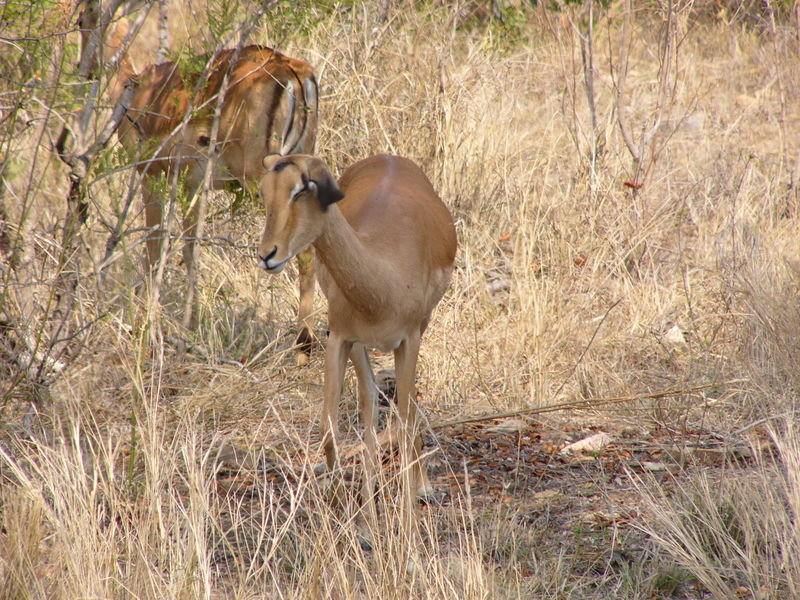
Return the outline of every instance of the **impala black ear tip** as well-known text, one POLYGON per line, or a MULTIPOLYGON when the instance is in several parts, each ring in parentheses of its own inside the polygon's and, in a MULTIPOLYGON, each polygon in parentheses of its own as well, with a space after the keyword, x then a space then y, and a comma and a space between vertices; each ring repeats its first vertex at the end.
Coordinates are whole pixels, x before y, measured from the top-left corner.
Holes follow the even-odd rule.
POLYGON ((324 213, 331 204, 336 203, 344 197, 337 184, 330 172, 326 163, 320 157, 309 156, 306 165, 306 170, 309 181, 307 185, 310 188, 312 184, 316 189, 316 194, 321 208, 324 213))
POLYGON ((336 184, 331 181, 322 181, 318 182, 310 181, 309 185, 313 184, 317 189, 317 196, 323 211, 327 210, 329 206, 341 200, 344 196, 336 184))

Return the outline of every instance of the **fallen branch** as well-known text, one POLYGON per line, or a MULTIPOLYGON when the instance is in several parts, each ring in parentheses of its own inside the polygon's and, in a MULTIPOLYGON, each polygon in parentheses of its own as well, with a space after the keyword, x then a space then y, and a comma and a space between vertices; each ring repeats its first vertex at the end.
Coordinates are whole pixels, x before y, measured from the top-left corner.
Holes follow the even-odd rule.
POLYGON ((776 415, 772 415, 759 419, 732 432, 731 437, 735 437, 766 423, 781 419, 787 419, 796 415, 800 414, 800 410, 791 410, 776 415))
POLYGON ((566 410, 576 410, 594 408, 607 405, 628 403, 648 399, 656 399, 692 393, 722 385, 727 385, 743 381, 739 379, 699 385, 686 388, 677 388, 655 392, 626 396, 586 399, 540 407, 534 407, 461 419, 457 420, 431 424, 431 429, 435 430, 453 426, 535 414, 542 414, 566 410))

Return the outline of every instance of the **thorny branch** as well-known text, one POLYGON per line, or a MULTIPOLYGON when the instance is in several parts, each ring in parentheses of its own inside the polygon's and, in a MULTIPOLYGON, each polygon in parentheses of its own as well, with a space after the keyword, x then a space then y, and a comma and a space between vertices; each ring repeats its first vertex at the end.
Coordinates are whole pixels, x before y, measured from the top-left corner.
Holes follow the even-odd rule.
MULTIPOLYGON (((45 389, 48 385, 48 376, 62 372, 65 365, 58 357, 63 357, 67 347, 89 327, 86 320, 72 332, 72 316, 79 300, 77 293, 80 266, 78 234, 87 220, 89 206, 86 200, 87 178, 93 161, 109 143, 125 114, 133 93, 132 84, 127 85, 107 121, 95 136, 88 131, 96 111, 100 80, 89 80, 93 67, 93 62, 102 47, 102 35, 122 5, 123 0, 114 0, 107 4, 98 21, 97 16, 102 8, 100 3, 85 0, 77 5, 85 8, 80 24, 85 42, 78 69, 82 87, 89 86, 84 106, 75 117, 76 136, 68 123, 63 124, 54 148, 62 161, 68 166, 69 187, 66 196, 66 213, 62 224, 60 246, 56 254, 57 272, 53 285, 49 287, 44 305, 35 304, 32 293, 23 289, 18 300, 20 317, 9 322, 16 333, 16 341, 12 345, 20 344, 24 349, 16 362, 26 377, 45 389), (68 151, 67 144, 73 136, 76 140, 68 151)), ((63 63, 63 41, 52 75, 48 77, 47 89, 53 90, 53 99, 44 105, 46 115, 41 122, 42 136, 48 133, 47 124, 51 117, 57 116, 54 110, 55 91, 63 85, 60 80, 63 63)), ((23 247, 30 246, 32 240, 19 238, 23 247)), ((32 255, 33 249, 22 249, 22 253, 32 255)), ((4 276, 4 281, 10 281, 10 276, 4 276)))

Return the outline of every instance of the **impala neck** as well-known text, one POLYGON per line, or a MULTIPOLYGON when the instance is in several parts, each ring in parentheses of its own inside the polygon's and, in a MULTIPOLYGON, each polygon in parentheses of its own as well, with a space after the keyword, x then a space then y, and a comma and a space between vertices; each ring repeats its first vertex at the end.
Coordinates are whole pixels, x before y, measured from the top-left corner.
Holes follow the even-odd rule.
POLYGON ((391 286, 382 275, 386 270, 386 266, 365 245, 359 235, 347 221, 336 204, 332 204, 327 211, 323 232, 314 243, 318 258, 322 261, 330 275, 350 304, 362 314, 368 316, 378 310, 386 303, 391 292, 391 286))

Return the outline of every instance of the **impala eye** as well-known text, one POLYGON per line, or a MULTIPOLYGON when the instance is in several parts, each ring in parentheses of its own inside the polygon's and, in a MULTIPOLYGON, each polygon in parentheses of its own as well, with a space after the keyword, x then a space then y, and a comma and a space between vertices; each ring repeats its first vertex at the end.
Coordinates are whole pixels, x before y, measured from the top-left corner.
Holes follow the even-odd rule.
POLYGON ((298 196, 307 190, 307 188, 304 182, 296 184, 293 188, 290 195, 290 203, 294 201, 298 196))

